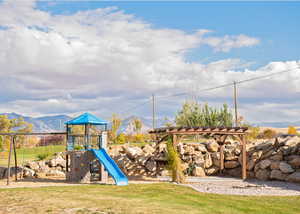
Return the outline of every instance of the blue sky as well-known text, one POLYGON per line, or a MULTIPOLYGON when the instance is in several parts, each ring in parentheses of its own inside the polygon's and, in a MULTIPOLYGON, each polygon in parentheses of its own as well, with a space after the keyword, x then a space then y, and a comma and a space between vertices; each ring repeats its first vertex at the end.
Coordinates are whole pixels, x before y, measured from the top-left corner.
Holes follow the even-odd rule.
POLYGON ((266 79, 249 82, 238 86, 239 114, 250 122, 295 121, 300 115, 300 58, 299 54, 300 42, 300 2, 177 2, 163 2, 69 1, 1 0, 0 5, 0 73, 2 77, 0 81, 0 112, 12 112, 34 116, 62 114, 76 115, 83 112, 90 112, 108 120, 113 113, 120 113, 124 117, 132 115, 151 117, 151 94, 169 97, 157 100, 157 113, 160 118, 167 116, 172 119, 184 101, 192 99, 217 107, 226 103, 232 108, 232 87, 203 92, 204 89, 286 70, 292 71, 266 79), (185 96, 174 97, 169 95, 185 92, 185 96))
POLYGON ((150 23, 155 27, 160 28, 170 28, 181 29, 187 32, 193 32, 198 29, 210 29, 216 32, 212 34, 218 36, 226 34, 244 34, 262 39, 260 44, 254 47, 237 49, 233 50, 229 53, 215 52, 207 47, 196 48, 188 54, 188 60, 192 61, 209 62, 231 57, 232 58, 243 58, 244 60, 253 62, 251 68, 257 68, 271 61, 285 61, 299 59, 300 35, 300 29, 299 25, 300 15, 300 2, 194 2, 156 2, 140 2, 136 1, 132 2, 102 1, 79 2, 75 1, 68 2, 57 2, 53 4, 43 1, 38 4, 38 7, 54 14, 71 14, 80 11, 115 6, 127 13, 135 15, 138 18, 150 23))

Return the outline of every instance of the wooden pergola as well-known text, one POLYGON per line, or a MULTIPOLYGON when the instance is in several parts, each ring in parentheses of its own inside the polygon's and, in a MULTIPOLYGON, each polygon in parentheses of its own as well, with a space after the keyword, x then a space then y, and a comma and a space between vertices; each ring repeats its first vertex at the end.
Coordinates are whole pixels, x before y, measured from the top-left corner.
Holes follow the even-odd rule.
POLYGON ((242 149, 242 178, 244 181, 247 177, 246 165, 247 165, 246 158, 247 160, 246 147, 246 140, 245 136, 247 133, 248 127, 165 127, 161 128, 157 128, 148 132, 151 134, 155 134, 159 143, 165 140, 170 136, 172 139, 174 147, 178 144, 178 137, 186 135, 201 135, 206 137, 210 137, 214 138, 220 147, 220 172, 224 171, 224 147, 227 136, 232 136, 236 137, 241 145, 242 149))

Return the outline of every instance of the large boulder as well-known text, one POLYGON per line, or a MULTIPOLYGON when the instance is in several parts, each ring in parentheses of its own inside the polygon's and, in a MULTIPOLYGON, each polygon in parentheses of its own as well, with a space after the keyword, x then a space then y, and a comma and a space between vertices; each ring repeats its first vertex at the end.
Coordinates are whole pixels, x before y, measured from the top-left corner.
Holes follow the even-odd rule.
POLYGON ((288 176, 287 175, 286 181, 292 182, 296 182, 300 183, 300 172, 295 172, 293 173, 288 176))
POLYGON ((274 170, 272 170, 270 174, 270 178, 272 179, 279 180, 285 180, 287 176, 287 174, 282 173, 280 170, 276 169, 274 170))
POLYGON ((115 157, 119 155, 121 152, 122 149, 123 151, 123 147, 121 146, 113 146, 109 147, 109 148, 108 152, 111 157, 115 157))
POLYGON ((238 167, 240 165, 238 161, 226 161, 224 164, 225 168, 230 169, 238 167))
POLYGON ((129 158, 133 159, 134 160, 139 156, 143 155, 143 150, 139 147, 127 147, 126 149, 125 147, 125 152, 129 158))
POLYGON ((59 170, 54 170, 53 169, 49 170, 46 174, 46 176, 59 176, 60 177, 65 176, 65 173, 59 170))
POLYGON ((213 163, 214 166, 220 167, 220 153, 219 152, 215 152, 211 154, 211 156, 213 163))
POLYGON ((237 157, 236 152, 233 148, 232 150, 225 150, 224 155, 224 159, 229 161, 236 160, 238 159, 238 155, 237 157))
POLYGON ((260 169, 255 173, 255 177, 260 180, 268 180, 270 176, 270 171, 266 169, 260 169))
POLYGON ((219 168, 215 166, 210 167, 212 168, 205 169, 205 173, 208 175, 214 175, 218 173, 219 172, 219 168))
POLYGON ((141 165, 145 165, 148 160, 150 157, 151 156, 140 156, 136 158, 136 162, 141 165))
POLYGON ((195 165, 200 167, 204 167, 205 163, 205 160, 203 155, 201 154, 202 155, 195 156, 193 157, 193 161, 195 165))
POLYGON ((300 156, 294 156, 289 162, 290 165, 295 168, 299 168, 300 166, 300 156))
POLYGON ((23 170, 23 176, 27 178, 31 178, 35 177, 36 173, 35 171, 27 167, 24 167, 23 170))
POLYGON ((198 151, 203 152, 201 153, 206 153, 207 151, 206 146, 203 144, 199 144, 195 146, 195 150, 198 151))
POLYGON ((194 155, 195 153, 195 148, 191 145, 189 145, 185 147, 185 149, 184 154, 187 155, 194 155))
POLYGON ((236 177, 241 177, 242 172, 242 168, 240 167, 235 167, 237 168, 230 169, 226 169, 225 173, 231 176, 236 177))
POLYGON ((39 162, 31 161, 30 162, 26 162, 24 165, 24 166, 29 168, 35 171, 38 171, 40 167, 38 163, 39 162))
POLYGON ((252 159, 256 160, 260 159, 263 153, 263 152, 264 151, 261 150, 253 152, 253 154, 251 156, 252 159))
POLYGON ((150 170, 148 171, 152 172, 156 171, 157 168, 156 161, 150 159, 150 160, 147 161, 145 166, 147 170, 150 170))
POLYGON ((205 161, 204 164, 205 169, 206 168, 210 168, 213 164, 211 156, 209 153, 206 153, 204 156, 205 161))
POLYGON ((179 143, 177 146, 177 150, 180 155, 186 154, 185 153, 185 149, 183 143, 179 143))
POLYGON ((298 136, 295 136, 290 138, 285 142, 286 147, 287 146, 294 146, 300 142, 300 138, 298 136))
POLYGON ((0 167, 0 179, 4 178, 5 173, 6 169, 5 167, 0 167))
POLYGON ((271 170, 279 169, 280 161, 272 161, 271 165, 270 166, 271 170))
POLYGON ((283 155, 281 151, 277 152, 271 156, 270 155, 270 160, 278 161, 282 161, 283 159, 283 155))
POLYGON ((166 153, 167 151, 167 147, 166 143, 160 143, 158 146, 158 152, 161 153, 166 153))
POLYGON ((145 154, 149 155, 154 153, 155 151, 155 150, 151 145, 147 144, 143 147, 142 151, 143 150, 145 154))
POLYGON ((205 177, 206 175, 204 169, 201 167, 195 167, 193 170, 193 176, 201 177, 205 177))
POLYGON ((207 145, 207 148, 209 152, 217 152, 219 148, 219 146, 217 142, 213 141, 211 143, 210 141, 207 145))
POLYGON ((249 159, 251 160, 247 161, 247 169, 248 171, 252 171, 255 166, 256 162, 256 160, 254 159, 249 159))
POLYGON ((281 163, 280 161, 279 168, 283 173, 291 173, 295 171, 292 167, 290 167, 292 166, 287 163, 282 161, 281 163))
POLYGON ((49 161, 48 163, 50 167, 53 167, 60 166, 64 168, 66 167, 66 160, 61 156, 59 155, 50 160, 49 161))
POLYGON ((260 167, 261 169, 265 169, 269 167, 271 165, 271 161, 267 159, 265 160, 263 160, 259 162, 260 167))

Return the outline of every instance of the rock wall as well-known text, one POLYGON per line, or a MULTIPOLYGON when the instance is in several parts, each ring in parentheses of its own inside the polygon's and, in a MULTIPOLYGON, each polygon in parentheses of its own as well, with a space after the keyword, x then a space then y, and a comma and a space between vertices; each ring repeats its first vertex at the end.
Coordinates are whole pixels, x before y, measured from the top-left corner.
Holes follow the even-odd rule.
MULTIPOLYGON (((260 140, 247 144, 247 176, 250 178, 256 178, 262 180, 276 180, 296 182, 300 182, 300 138, 296 136, 294 137, 278 138, 265 141, 260 140)), ((168 174, 167 168, 167 153, 166 144, 162 143, 158 145, 153 144, 146 145, 144 148, 123 146, 116 147, 112 147, 108 150, 111 155, 126 174, 130 176, 163 176, 168 174)), ((210 141, 203 143, 178 143, 177 150, 183 163, 184 173, 189 176, 206 176, 219 174, 220 164, 220 149, 218 144, 214 141, 210 141)), ((242 170, 241 167, 242 160, 241 147, 238 142, 232 140, 227 142, 224 151, 224 174, 235 177, 241 177, 242 170)))
MULTIPOLYGON (((295 182, 300 182, 300 137, 290 137, 274 139, 266 141, 261 140, 247 144, 247 173, 249 178, 256 178, 262 180, 277 180, 295 182)), ((131 176, 152 176, 152 177, 168 175, 167 164, 167 150, 165 142, 158 145, 154 144, 148 144, 143 147, 131 147, 127 145, 109 147, 108 152, 117 163, 126 175, 131 176)), ((203 143, 178 143, 177 150, 183 163, 184 173, 189 176, 201 176, 218 175, 220 167, 220 149, 218 144, 214 141, 210 141, 203 143)), ((25 177, 38 177, 42 175, 49 176, 65 176, 65 171, 66 163, 63 153, 59 153, 55 157, 48 161, 29 162, 25 164, 23 168, 17 171, 25 177)), ((225 145, 224 154, 224 174, 236 177, 241 177, 241 164, 242 158, 240 144, 232 140, 225 145)), ((0 178, 6 175, 7 169, 0 169, 0 178)))

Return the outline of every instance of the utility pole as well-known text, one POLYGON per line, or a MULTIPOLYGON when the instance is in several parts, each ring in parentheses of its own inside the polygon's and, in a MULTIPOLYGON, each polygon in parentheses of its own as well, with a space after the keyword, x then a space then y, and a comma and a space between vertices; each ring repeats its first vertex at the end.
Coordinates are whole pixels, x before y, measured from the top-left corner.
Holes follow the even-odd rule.
POLYGON ((235 116, 235 125, 237 128, 238 124, 238 120, 237 105, 237 93, 236 82, 235 81, 233 82, 234 88, 234 102, 235 116))
POLYGON ((153 93, 152 95, 152 128, 155 129, 155 124, 156 126, 155 121, 155 97, 153 93))

